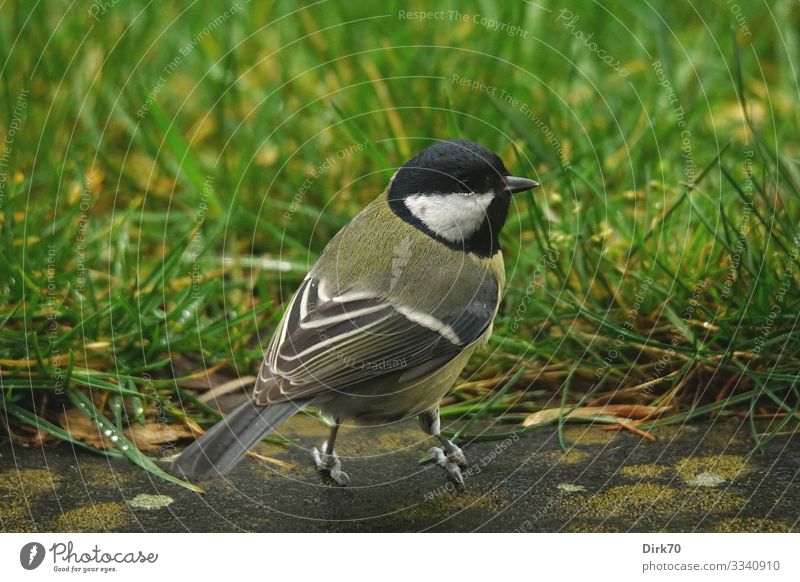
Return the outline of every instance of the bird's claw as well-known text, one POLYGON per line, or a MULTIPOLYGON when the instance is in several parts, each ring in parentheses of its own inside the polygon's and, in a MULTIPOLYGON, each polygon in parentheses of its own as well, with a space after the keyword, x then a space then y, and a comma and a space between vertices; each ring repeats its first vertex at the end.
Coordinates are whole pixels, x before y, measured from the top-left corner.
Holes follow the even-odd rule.
POLYGON ((442 448, 436 447, 432 447, 429 452, 434 455, 434 458, 437 464, 445 469, 452 480, 462 489, 465 485, 465 481, 460 467, 466 467, 466 459, 460 448, 456 447, 447 455, 442 448))
MULTIPOLYGON (((341 461, 335 453, 331 454, 323 453, 315 447, 312 452, 316 467, 320 471, 326 473, 339 485, 347 485, 350 480, 348 475, 341 469, 341 461)), ((327 449, 327 442, 322 445, 323 450, 327 449)))

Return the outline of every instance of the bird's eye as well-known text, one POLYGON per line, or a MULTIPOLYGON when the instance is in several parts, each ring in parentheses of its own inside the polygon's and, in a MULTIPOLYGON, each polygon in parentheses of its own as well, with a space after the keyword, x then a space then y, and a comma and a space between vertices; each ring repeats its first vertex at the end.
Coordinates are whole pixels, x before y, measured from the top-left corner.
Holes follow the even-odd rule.
POLYGON ((460 190, 465 196, 469 196, 473 195, 476 191, 475 185, 473 181, 469 179, 462 179, 459 184, 460 190))

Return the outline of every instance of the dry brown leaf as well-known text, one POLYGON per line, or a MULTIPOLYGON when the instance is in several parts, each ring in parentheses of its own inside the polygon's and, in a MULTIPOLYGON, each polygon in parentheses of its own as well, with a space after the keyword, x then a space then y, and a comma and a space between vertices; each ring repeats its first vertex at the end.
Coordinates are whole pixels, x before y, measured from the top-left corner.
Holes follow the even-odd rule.
POLYGON ((557 408, 544 409, 528 415, 523 422, 523 427, 528 427, 555 420, 563 413, 566 419, 585 418, 607 417, 629 419, 640 419, 651 418, 669 410, 669 407, 657 407, 642 405, 618 404, 620 405, 590 406, 577 408, 570 412, 557 408))
POLYGON ((625 404, 616 404, 614 405, 607 405, 603 407, 607 413, 618 417, 636 420, 650 419, 659 415, 671 409, 670 406, 657 407, 647 405, 625 404))
POLYGON ((60 425, 74 438, 98 448, 111 448, 111 443, 108 439, 104 438, 96 425, 87 417, 79 411, 75 409, 70 409, 61 414, 59 418, 60 425))
MULTIPOLYGON (((182 438, 193 436, 192 430, 185 425, 148 422, 144 427, 136 423, 122 432, 140 451, 150 451, 159 450, 162 444, 174 442, 182 438)), ((103 435, 95 424, 86 416, 76 409, 70 409, 60 415, 59 421, 62 427, 74 438, 98 448, 115 448, 111 440, 103 435)))
POLYGON ((159 450, 161 446, 166 443, 173 443, 180 439, 193 436, 192 432, 187 426, 179 424, 168 424, 148 422, 145 426, 134 424, 131 429, 126 429, 124 433, 128 439, 134 443, 139 450, 144 451, 152 451, 159 450))
POLYGON ((247 455, 260 460, 266 462, 274 464, 286 469, 292 469, 296 466, 294 464, 286 462, 276 458, 267 456, 252 450, 247 453, 247 455))

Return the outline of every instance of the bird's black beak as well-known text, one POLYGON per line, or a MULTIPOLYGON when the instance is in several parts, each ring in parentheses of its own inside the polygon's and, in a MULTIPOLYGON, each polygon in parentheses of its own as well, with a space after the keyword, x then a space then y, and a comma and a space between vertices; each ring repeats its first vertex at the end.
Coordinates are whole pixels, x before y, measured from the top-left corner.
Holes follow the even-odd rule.
POLYGON ((533 189, 541 185, 537 182, 527 178, 511 176, 505 176, 504 178, 506 191, 512 193, 518 193, 533 189))

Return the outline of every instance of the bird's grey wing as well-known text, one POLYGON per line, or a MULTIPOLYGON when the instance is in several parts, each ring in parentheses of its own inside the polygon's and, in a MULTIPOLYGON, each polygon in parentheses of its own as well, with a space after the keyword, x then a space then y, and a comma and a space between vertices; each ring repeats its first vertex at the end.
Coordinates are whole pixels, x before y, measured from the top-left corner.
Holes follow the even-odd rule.
POLYGON ((494 281, 486 281, 460 309, 446 309, 431 313, 424 313, 407 306, 393 304, 385 299, 366 292, 350 291, 333 298, 320 293, 320 281, 310 275, 301 285, 289 306, 266 352, 255 390, 256 402, 266 404, 308 398, 328 390, 337 390, 391 373, 406 371, 409 379, 431 372, 451 359, 477 340, 491 324, 498 300, 498 287, 494 281))

